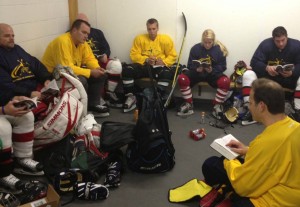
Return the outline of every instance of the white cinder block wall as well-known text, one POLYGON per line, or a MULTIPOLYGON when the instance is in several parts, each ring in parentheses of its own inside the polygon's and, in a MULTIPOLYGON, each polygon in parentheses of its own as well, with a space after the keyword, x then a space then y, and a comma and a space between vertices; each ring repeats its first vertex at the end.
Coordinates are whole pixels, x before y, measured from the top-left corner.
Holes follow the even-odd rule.
POLYGON ((9 24, 13 27, 15 35, 15 42, 24 48, 28 52, 32 55, 40 59, 41 58, 48 43, 57 36, 68 30, 69 26, 69 17, 68 0, 0 0, 0 22, 9 24))
MULTIPOLYGON (((160 23, 160 32, 168 34, 173 38, 178 52, 180 48, 183 36, 183 24, 181 12, 184 12, 187 18, 188 26, 188 30, 185 43, 182 54, 181 63, 186 64, 188 57, 190 48, 195 44, 201 41, 201 35, 204 29, 211 28, 216 32, 217 38, 223 42, 227 47, 229 51, 229 55, 227 59, 228 67, 226 74, 229 75, 233 72, 233 67, 238 60, 244 60, 249 64, 251 57, 259 43, 264 39, 271 36, 271 32, 274 27, 281 25, 286 27, 289 36, 293 38, 300 39, 300 31, 297 24, 297 20, 300 19, 300 0, 262 0, 243 1, 233 0, 213 0, 209 1, 201 0, 145 0, 141 1, 137 0, 78 0, 78 10, 87 14, 93 27, 102 29, 106 37, 110 44, 112 52, 112 57, 116 56, 123 61, 130 62, 129 56, 129 52, 134 36, 143 32, 147 32, 145 23, 148 18, 154 17, 158 19, 160 23)), ((16 38, 16 43, 20 45, 31 54, 40 59, 46 47, 50 41, 60 34, 69 29, 69 19, 68 0, 0 0, 0 22, 11 24, 15 32, 16 38)))

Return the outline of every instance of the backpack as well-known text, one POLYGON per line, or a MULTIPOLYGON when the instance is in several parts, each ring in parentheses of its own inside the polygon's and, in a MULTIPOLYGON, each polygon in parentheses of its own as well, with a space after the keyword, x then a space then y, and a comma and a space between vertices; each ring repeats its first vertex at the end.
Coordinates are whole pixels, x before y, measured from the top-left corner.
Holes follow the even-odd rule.
POLYGON ((166 109, 164 108, 162 100, 153 81, 151 72, 148 69, 150 78, 152 83, 152 87, 144 89, 143 93, 138 96, 138 107, 139 113, 137 122, 134 131, 135 142, 129 144, 126 152, 127 166, 133 171, 144 173, 157 173, 169 171, 174 167, 175 163, 175 156, 174 158, 175 150, 171 138, 171 134, 168 123, 166 109))

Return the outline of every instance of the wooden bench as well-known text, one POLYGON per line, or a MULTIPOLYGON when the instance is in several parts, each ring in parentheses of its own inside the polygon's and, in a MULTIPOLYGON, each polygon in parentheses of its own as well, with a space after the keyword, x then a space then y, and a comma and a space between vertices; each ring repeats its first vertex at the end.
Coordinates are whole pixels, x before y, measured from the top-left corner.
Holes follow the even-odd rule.
MULTIPOLYGON (((135 80, 135 85, 136 83, 139 87, 143 88, 151 86, 150 78, 143 78, 135 80)), ((198 90, 198 96, 201 96, 202 90, 202 88, 208 87, 213 88, 206 82, 199 82, 198 84, 197 82, 198 90)), ((242 88, 242 84, 238 84, 234 82, 231 82, 230 85, 230 89, 232 90, 236 89, 237 90, 241 90, 242 88)), ((293 90, 288 88, 284 88, 284 91, 288 93, 292 93, 295 91, 293 90)))

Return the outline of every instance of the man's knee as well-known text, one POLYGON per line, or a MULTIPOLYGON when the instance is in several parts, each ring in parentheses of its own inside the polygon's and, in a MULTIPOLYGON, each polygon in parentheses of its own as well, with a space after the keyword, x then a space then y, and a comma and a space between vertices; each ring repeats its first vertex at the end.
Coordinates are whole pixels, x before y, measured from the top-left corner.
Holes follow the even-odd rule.
POLYGON ((79 79, 83 86, 86 91, 88 91, 88 79, 86 77, 82 76, 78 76, 79 79))
POLYGON ((178 77, 178 83, 180 87, 186 87, 190 86, 190 81, 189 77, 184 74, 180 74, 178 77))
POLYGON ((217 81, 217 87, 226 91, 228 91, 230 88, 230 80, 227 76, 223 75, 224 76, 219 77, 217 81))
POLYGON ((137 65, 133 64, 126 64, 122 66, 122 73, 121 73, 123 78, 133 78, 134 76, 134 75, 137 65))

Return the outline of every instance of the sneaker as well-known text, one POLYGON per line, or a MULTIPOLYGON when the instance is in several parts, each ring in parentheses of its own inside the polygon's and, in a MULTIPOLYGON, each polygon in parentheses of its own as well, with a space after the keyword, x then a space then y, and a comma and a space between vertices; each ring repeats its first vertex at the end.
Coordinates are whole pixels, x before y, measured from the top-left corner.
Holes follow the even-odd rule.
POLYGON ((293 115, 293 119, 298 122, 300 122, 300 109, 295 109, 295 113, 293 115))
POLYGON ((291 104, 292 103, 286 102, 285 103, 285 114, 294 120, 298 122, 300 122, 300 109, 294 109, 291 104))
POLYGON ((12 191, 13 194, 16 194, 21 193, 22 189, 25 184, 26 183, 22 181, 16 177, 12 174, 9 175, 5 177, 0 178, 0 187, 4 187, 2 188, 7 189, 11 191, 12 191))
POLYGON ((16 207, 20 205, 20 202, 17 197, 12 194, 13 193, 4 192, 0 192, 0 206, 9 207, 16 207))
POLYGON ((88 109, 90 111, 93 113, 94 117, 105 117, 109 116, 109 108, 107 106, 103 105, 97 105, 95 106, 89 106, 88 109))
POLYGON ((108 106, 118 108, 122 108, 123 104, 121 100, 117 97, 116 93, 112 92, 107 92, 108 100, 107 102, 108 106))
POLYGON ((193 114, 194 113, 193 109, 193 105, 192 103, 184 102, 180 107, 178 112, 177 113, 178 116, 188 116, 193 114))
POLYGON ((242 125, 245 126, 250 125, 255 123, 257 122, 253 120, 252 117, 252 116, 249 109, 248 108, 245 114, 242 118, 242 125))
POLYGON ((101 97, 100 98, 100 104, 101 106, 105 106, 108 107, 108 106, 105 100, 101 97))
POLYGON ((127 96, 126 94, 127 98, 123 106, 123 110, 125 113, 131 111, 136 108, 136 97, 132 94, 128 94, 127 96))
POLYGON ((106 176, 104 181, 104 185, 109 188, 110 187, 116 187, 120 186, 121 174, 121 162, 111 162, 109 165, 108 170, 107 168, 106 176))
POLYGON ((14 169, 14 173, 26 175, 35 175, 37 176, 44 175, 43 166, 42 164, 30 158, 16 158, 15 160, 16 166, 14 169))
POLYGON ((223 106, 220 104, 216 104, 213 109, 212 115, 216 118, 216 119, 221 120, 223 115, 223 106))

